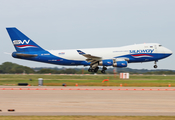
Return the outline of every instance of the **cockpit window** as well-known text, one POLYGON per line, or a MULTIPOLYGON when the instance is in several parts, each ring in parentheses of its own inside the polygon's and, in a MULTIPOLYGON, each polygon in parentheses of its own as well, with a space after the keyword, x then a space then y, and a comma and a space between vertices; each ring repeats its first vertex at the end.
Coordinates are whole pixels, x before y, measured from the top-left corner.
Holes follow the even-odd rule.
POLYGON ((153 48, 153 46, 150 46, 150 48, 153 48))
POLYGON ((160 48, 162 45, 159 45, 160 48))

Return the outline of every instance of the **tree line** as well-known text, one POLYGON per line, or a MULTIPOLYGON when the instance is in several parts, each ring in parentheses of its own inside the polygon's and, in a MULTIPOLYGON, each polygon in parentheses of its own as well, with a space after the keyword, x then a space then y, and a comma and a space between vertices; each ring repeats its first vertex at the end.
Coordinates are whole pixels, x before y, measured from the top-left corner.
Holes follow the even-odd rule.
MULTIPOLYGON (((24 73, 31 74, 29 73, 38 74, 49 74, 47 73, 56 74, 83 74, 81 73, 86 74, 94 74, 89 72, 88 73, 88 68, 83 68, 85 69, 79 68, 56 68, 58 67, 52 68, 32 68, 25 66, 19 65, 15 63, 9 62, 5 62, 0 65, 0 74, 4 74, 6 73, 13 74, 20 73, 18 74, 24 73)), ((175 71, 171 70, 155 70, 139 69, 123 68, 117 68, 117 73, 126 72, 128 72, 132 74, 175 74, 175 71)), ((106 74, 113 74, 113 68, 109 68, 106 72, 106 74)), ((100 69, 97 74, 101 74, 100 69)))
MULTIPOLYGON (((72 68, 64 69, 57 69, 45 68, 35 69, 25 66, 19 65, 15 63, 8 62, 4 62, 1 66, 0 64, 0 73, 3 74, 7 73, 11 74, 20 73, 28 73, 26 74, 34 73, 43 74, 47 73, 58 74, 82 74, 82 70, 80 69, 70 69, 72 68)), ((83 71, 84 74, 88 74, 89 72, 86 70, 83 71)))

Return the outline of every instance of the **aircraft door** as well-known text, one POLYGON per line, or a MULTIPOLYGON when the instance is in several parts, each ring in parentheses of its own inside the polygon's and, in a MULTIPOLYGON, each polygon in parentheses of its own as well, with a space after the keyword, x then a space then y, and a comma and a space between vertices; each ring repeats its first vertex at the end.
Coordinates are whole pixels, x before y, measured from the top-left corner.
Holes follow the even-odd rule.
POLYGON ((157 45, 154 45, 154 51, 157 52, 157 45))

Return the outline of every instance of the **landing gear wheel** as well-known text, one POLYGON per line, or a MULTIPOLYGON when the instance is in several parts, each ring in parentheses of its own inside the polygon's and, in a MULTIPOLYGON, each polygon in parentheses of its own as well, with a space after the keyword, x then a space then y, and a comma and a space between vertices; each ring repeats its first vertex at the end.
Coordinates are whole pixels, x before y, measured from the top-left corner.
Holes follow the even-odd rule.
POLYGON ((94 70, 95 74, 96 72, 97 74, 99 67, 96 67, 94 70))
POLYGON ((105 69, 106 71, 107 69, 104 65, 101 72, 102 73, 104 74, 105 73, 105 69))
POLYGON ((94 69, 91 69, 91 72, 94 72, 94 69))
POLYGON ((94 72, 94 69, 90 68, 89 67, 88 72, 94 72))
POLYGON ((159 61, 155 61, 154 64, 155 64, 154 67, 155 68, 159 67, 157 66, 157 62, 159 61))
POLYGON ((104 74, 105 72, 105 70, 103 70, 100 72, 104 74))
POLYGON ((159 66, 155 65, 154 64, 154 68, 157 68, 159 66))
POLYGON ((104 71, 108 69, 107 68, 103 66, 103 68, 102 68, 104 71))
POLYGON ((88 72, 91 72, 92 69, 90 68, 89 67, 88 72))

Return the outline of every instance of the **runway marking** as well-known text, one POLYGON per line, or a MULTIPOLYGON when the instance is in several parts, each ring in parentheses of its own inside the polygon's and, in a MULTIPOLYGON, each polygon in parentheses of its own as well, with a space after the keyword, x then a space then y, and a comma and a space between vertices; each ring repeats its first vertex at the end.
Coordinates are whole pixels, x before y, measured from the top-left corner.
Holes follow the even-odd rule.
POLYGON ((119 89, 102 89, 104 88, 100 89, 96 89, 84 88, 0 88, 0 90, 103 90, 110 91, 108 90, 117 91, 175 91, 175 89, 121 89, 123 88, 119 89))

